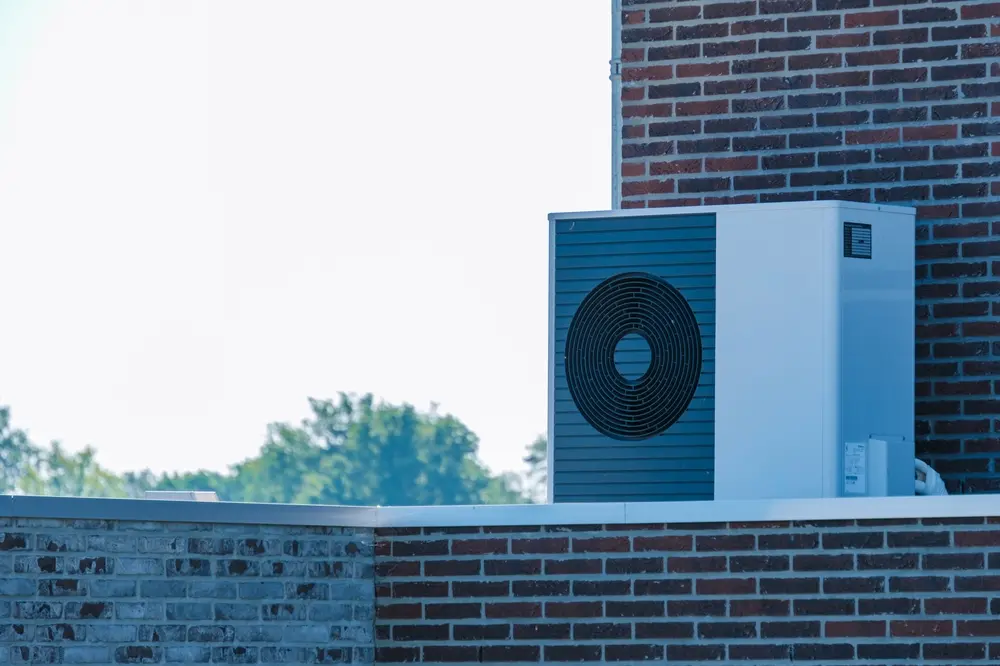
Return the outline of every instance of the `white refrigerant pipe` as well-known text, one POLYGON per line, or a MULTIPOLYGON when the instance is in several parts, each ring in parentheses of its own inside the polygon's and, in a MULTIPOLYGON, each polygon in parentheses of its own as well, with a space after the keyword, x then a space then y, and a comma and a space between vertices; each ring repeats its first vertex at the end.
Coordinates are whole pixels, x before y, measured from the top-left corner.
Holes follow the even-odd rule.
POLYGON ((944 482, 939 473, 924 462, 915 458, 915 489, 917 495, 948 495, 947 490, 944 482))

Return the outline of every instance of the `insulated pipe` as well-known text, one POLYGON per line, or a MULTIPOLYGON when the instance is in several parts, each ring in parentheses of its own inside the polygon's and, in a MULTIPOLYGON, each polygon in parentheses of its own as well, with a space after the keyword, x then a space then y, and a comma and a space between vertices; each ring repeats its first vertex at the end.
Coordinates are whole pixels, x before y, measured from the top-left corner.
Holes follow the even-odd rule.
POLYGON ((919 459, 915 459, 916 486, 915 489, 917 495, 948 495, 944 481, 936 471, 924 462, 919 459))
POLYGON ((612 209, 616 210, 621 208, 622 120, 621 99, 621 60, 622 0, 612 0, 611 43, 612 44, 610 66, 611 93, 612 97, 611 124, 612 176, 611 180, 612 188, 612 209))

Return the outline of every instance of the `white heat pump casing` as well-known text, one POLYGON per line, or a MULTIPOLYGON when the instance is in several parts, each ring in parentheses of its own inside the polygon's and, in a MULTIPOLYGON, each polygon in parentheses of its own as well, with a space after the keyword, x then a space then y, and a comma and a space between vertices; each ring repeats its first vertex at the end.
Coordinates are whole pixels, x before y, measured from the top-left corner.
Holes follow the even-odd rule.
POLYGON ((717 208, 717 270, 715 500, 830 497, 877 494, 913 495, 915 333, 914 212, 912 208, 833 202, 781 206, 754 205, 717 208), (860 486, 845 482, 845 445, 873 440, 887 443, 885 464, 869 464, 868 475, 883 474, 888 478, 860 486), (870 258, 845 257, 845 224, 871 225, 870 258))
MULTIPOLYGON (((560 286, 556 237, 586 226, 586 221, 620 219, 624 235, 642 226, 641 217, 715 215, 714 371, 702 379, 714 383, 714 461, 712 475, 714 500, 733 500, 888 495, 914 495, 915 253, 915 209, 908 207, 829 201, 552 214, 550 218, 549 459, 549 501, 560 501, 555 484, 567 465, 558 450, 579 445, 562 439, 555 409, 561 380, 555 309, 560 286), (870 258, 845 257, 845 225, 870 225, 870 258), (849 452, 852 474, 862 461, 866 479, 845 484, 845 449, 849 452)), ((589 463, 597 471, 622 443, 608 439, 606 456, 589 463)), ((595 484, 604 482, 599 470, 589 476, 595 484)), ((641 470, 642 460, 635 460, 629 469, 641 470)))

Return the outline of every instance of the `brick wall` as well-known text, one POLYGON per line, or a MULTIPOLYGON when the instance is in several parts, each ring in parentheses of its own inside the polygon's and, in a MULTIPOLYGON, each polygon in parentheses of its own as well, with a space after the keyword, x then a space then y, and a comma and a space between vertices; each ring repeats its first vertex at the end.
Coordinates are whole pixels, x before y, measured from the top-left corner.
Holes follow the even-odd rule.
POLYGON ((897 661, 931 663, 1000 660, 1000 518, 536 527, 382 528, 375 537, 371 529, 153 522, 0 518, 0 663, 421 663, 710 661, 749 663, 790 660, 840 664, 897 661))
POLYGON ((673 526, 417 529, 381 530, 376 542, 377 656, 378 662, 638 662, 647 661, 750 663, 796 660, 817 663, 957 663, 966 660, 1000 660, 1000 519, 863 521, 690 525, 673 526))
POLYGON ((373 562, 371 530, 222 525, 19 519, 0 518, 0 663, 373 663, 373 562))
POLYGON ((919 212, 917 272, 918 328, 916 405, 920 455, 945 475, 952 492, 1000 491, 1000 363, 1000 229, 1000 1, 832 0, 669 1, 623 0, 622 204, 625 208, 830 199, 916 204, 919 212))

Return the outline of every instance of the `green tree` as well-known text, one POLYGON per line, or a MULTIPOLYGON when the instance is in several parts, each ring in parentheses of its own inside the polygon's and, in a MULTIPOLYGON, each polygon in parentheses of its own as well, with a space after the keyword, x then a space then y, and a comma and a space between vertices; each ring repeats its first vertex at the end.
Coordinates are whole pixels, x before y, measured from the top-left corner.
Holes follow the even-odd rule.
POLYGON ((548 471, 547 466, 547 437, 539 435, 528 448, 528 452, 522 461, 528 465, 527 479, 529 486, 528 492, 533 500, 544 502, 547 496, 548 471))
POLYGON ((95 460, 95 450, 89 446, 75 454, 66 452, 59 442, 53 442, 48 449, 41 452, 39 468, 24 476, 19 490, 27 494, 43 494, 61 496, 86 497, 125 497, 137 495, 140 489, 130 487, 129 480, 101 467, 95 460))
POLYGON ((454 416, 439 414, 435 406, 423 414, 409 404, 395 405, 375 401, 371 394, 358 397, 342 394, 335 400, 310 400, 310 416, 297 426, 279 423, 272 424, 259 455, 233 466, 227 474, 200 473, 167 475, 155 485, 161 489, 214 489, 222 499, 237 501, 337 504, 345 505, 416 505, 517 503, 526 500, 514 475, 493 476, 478 458, 478 437, 454 416))
POLYGON ((11 427, 10 410, 6 407, 0 407, 0 494, 10 494, 18 492, 24 479, 35 472, 38 468, 42 451, 29 441, 26 432, 11 427))
POLYGON ((94 449, 89 446, 74 454, 67 452, 57 441, 46 447, 41 447, 31 442, 26 432, 11 427, 10 410, 6 407, 0 407, 0 493, 94 497, 125 497, 138 495, 144 486, 140 476, 119 476, 103 468, 96 462, 94 449))
POLYGON ((336 400, 310 400, 310 415, 298 425, 275 423, 268 427, 265 442, 257 455, 232 466, 227 472, 200 471, 157 475, 147 470, 117 475, 98 465, 92 447, 75 454, 68 453, 57 442, 44 449, 31 443, 25 433, 10 426, 9 410, 0 407, 0 492, 72 496, 137 497, 148 489, 173 490, 215 490, 222 500, 248 502, 384 505, 497 504, 531 501, 532 493, 516 474, 492 475, 478 457, 478 437, 454 416, 440 414, 435 406, 423 413, 408 404, 394 405, 375 401, 371 394, 358 397, 342 394, 336 400))

